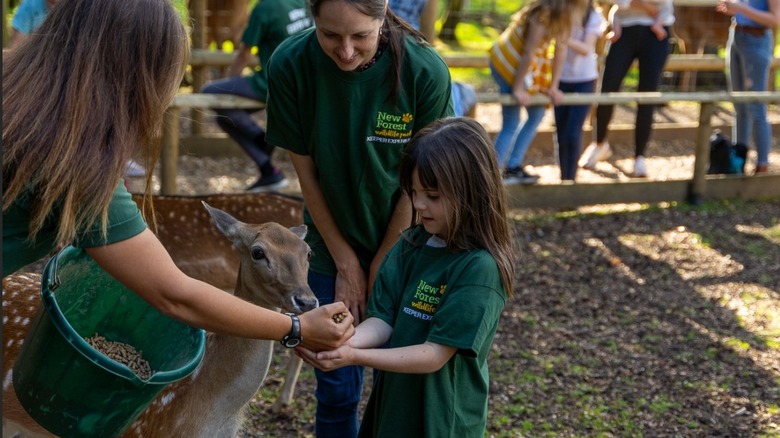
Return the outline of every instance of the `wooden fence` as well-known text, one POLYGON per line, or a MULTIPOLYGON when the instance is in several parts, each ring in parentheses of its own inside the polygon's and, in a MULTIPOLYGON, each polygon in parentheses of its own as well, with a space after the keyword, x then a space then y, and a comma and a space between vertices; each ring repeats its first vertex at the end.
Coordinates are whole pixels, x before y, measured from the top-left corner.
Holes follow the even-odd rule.
MULTIPOLYGON (((665 67, 665 71, 677 71, 677 72, 694 70, 699 71, 723 71, 725 67, 725 59, 715 55, 694 55, 670 54, 665 67)), ((236 54, 227 52, 193 49, 188 63, 194 67, 212 66, 217 67, 228 67, 233 61, 236 54)), ((475 55, 446 55, 442 56, 448 66, 452 68, 488 68, 488 61, 487 54, 475 55)), ((772 64, 772 68, 780 68, 780 57, 775 57, 772 64)), ((250 65, 257 66, 257 61, 255 57, 250 65)))
MULTIPOLYGON (((680 201, 697 203, 706 199, 742 197, 746 198, 775 197, 780 196, 780 173, 755 176, 718 176, 706 174, 709 158, 709 139, 712 129, 711 118, 716 104, 722 102, 755 102, 780 103, 780 92, 724 92, 704 93, 621 92, 598 94, 568 94, 563 97, 563 105, 591 104, 661 104, 683 101, 700 103, 694 160, 693 178, 689 180, 668 181, 634 180, 627 182, 518 185, 508 187, 510 208, 539 207, 573 207, 584 205, 639 202, 650 203, 680 201)), ((161 160, 161 194, 176 194, 177 159, 179 155, 179 109, 184 108, 202 107, 217 108, 262 108, 262 102, 230 95, 202 94, 181 94, 176 96, 165 116, 161 160)), ((484 102, 516 103, 510 96, 487 93, 482 93, 479 98, 484 102)), ((534 96, 531 104, 545 104, 549 100, 543 96, 534 96)))

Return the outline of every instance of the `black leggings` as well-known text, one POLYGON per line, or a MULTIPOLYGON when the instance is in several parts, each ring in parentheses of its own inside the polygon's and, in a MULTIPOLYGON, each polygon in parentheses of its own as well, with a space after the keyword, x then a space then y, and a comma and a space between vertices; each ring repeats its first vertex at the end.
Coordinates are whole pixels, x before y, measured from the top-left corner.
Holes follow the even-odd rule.
MULTIPOLYGON (((656 92, 660 83, 664 65, 669 53, 669 28, 667 27, 667 37, 659 41, 648 26, 637 25, 623 28, 621 37, 611 45, 606 59, 601 88, 602 93, 618 91, 633 61, 638 59, 639 79, 637 92, 656 92)), ((635 156, 644 156, 646 147, 651 135, 654 105, 638 105, 635 124, 635 156)), ((596 109, 596 142, 603 142, 607 136, 608 126, 612 116, 614 105, 599 105, 596 109)))

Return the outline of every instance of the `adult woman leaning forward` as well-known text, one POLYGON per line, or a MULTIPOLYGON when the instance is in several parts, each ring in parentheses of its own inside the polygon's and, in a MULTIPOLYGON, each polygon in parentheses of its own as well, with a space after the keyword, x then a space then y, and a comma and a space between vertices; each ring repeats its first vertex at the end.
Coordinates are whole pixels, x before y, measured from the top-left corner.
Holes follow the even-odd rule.
MULTIPOLYGON (((72 0, 57 3, 40 29, 14 50, 5 53, 3 71, 3 277, 52 252, 58 245, 73 244, 84 249, 104 270, 162 312, 192 326, 241 337, 280 340, 292 330, 291 317, 249 303, 182 273, 153 233, 147 227, 141 213, 120 179, 128 160, 141 148, 151 169, 160 150, 154 140, 160 130, 161 117, 177 91, 185 67, 189 42, 179 17, 167 0, 72 0)), ((336 324, 330 317, 349 309, 340 303, 319 308, 300 316, 303 342, 319 349, 336 347, 353 334, 350 324, 336 324)), ((151 175, 147 176, 146 197, 151 198, 151 175)))

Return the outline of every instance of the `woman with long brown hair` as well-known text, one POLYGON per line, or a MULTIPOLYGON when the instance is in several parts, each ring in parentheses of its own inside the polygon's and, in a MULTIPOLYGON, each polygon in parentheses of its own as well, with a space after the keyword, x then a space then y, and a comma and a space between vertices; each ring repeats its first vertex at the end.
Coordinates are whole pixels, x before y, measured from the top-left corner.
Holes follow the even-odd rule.
MULTIPOLYGON (((104 270, 165 314, 194 326, 230 335, 264 339, 282 339, 293 327, 290 317, 246 302, 181 272, 146 223, 120 178, 128 159, 141 148, 151 169, 158 156, 157 138, 163 113, 172 100, 183 75, 188 49, 188 37, 177 13, 166 0, 70 0, 56 5, 40 28, 13 51, 4 54, 3 77, 3 277, 45 256, 58 246, 68 244, 83 248, 104 270)), ((351 336, 353 330, 330 319, 334 314, 348 311, 342 303, 313 310, 300 316, 303 342, 316 348, 335 347, 351 336)), ((147 175, 146 198, 151 195, 151 175, 147 175)))

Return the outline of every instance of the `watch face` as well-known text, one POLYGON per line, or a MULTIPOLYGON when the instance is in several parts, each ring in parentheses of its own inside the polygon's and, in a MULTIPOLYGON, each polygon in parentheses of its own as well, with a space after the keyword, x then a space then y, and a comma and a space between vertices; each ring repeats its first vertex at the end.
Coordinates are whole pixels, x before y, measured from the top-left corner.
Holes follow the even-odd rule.
POLYGON ((286 337, 283 341, 283 345, 288 348, 293 348, 298 346, 301 342, 301 340, 296 338, 288 338, 286 337))

